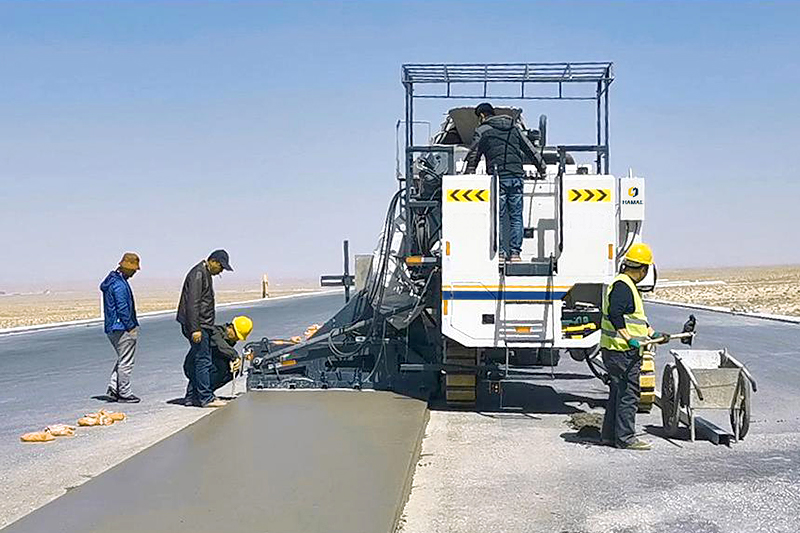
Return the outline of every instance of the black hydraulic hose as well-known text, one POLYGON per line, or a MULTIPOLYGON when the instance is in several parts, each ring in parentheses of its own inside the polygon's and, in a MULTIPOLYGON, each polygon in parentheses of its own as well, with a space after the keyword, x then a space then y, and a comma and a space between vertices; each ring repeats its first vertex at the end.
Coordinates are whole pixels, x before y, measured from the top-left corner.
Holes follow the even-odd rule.
MULTIPOLYGON (((388 268, 389 256, 391 252, 393 222, 397 202, 399 199, 399 192, 397 192, 390 203, 390 207, 387 213, 386 226, 385 228, 383 252, 381 258, 380 265, 375 280, 377 284, 374 288, 375 292, 370 299, 374 298, 374 294, 379 294, 378 299, 373 301, 373 307, 378 314, 385 294, 386 276, 386 272, 388 268)), ((410 222, 406 219, 406 228, 410 222)))
POLYGON ((379 255, 378 262, 375 266, 375 275, 362 294, 356 306, 354 313, 354 320, 357 321, 364 319, 365 306, 370 304, 374 299, 385 269, 385 263, 384 258, 386 255, 385 248, 390 236, 394 214, 396 210, 396 206, 402 192, 402 190, 398 190, 393 196, 390 201, 382 232, 381 251, 379 255))
POLYGON ((587 354, 585 358, 587 365, 594 376, 601 380, 604 384, 609 385, 610 379, 607 373, 605 374, 601 373, 593 363, 593 357, 587 354))
POLYGON ((391 250, 391 238, 394 216, 399 199, 402 192, 400 190, 395 193, 390 202, 384 225, 383 237, 381 253, 379 257, 379 263, 376 269, 376 275, 373 279, 373 283, 368 292, 369 296, 369 300, 373 300, 385 276, 385 272, 388 265, 388 256, 391 250))

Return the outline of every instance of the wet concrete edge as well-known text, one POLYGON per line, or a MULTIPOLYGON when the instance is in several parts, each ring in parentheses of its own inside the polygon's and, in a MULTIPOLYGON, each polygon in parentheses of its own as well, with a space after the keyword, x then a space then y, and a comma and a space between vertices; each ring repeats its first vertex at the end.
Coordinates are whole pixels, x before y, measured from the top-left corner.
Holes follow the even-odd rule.
POLYGON ((413 482, 416 471, 421 455, 422 445, 430 418, 430 409, 426 407, 424 414, 424 420, 421 425, 411 457, 396 510, 392 529, 389 533, 396 533, 400 525, 400 520, 404 514, 405 507, 409 500, 410 494, 413 487, 413 482))

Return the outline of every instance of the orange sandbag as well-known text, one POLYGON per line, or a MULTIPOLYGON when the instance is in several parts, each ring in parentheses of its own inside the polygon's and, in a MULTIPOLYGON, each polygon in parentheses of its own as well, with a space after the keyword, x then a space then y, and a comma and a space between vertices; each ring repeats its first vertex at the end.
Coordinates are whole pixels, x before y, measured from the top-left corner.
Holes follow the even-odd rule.
POLYGON ((79 426, 87 427, 98 426, 105 426, 113 424, 114 420, 107 416, 103 410, 97 413, 90 413, 79 419, 77 422, 79 426))
POLYGON ((55 440, 55 437, 47 429, 43 431, 27 433, 21 436, 20 439, 23 442, 33 442, 37 443, 44 442, 50 442, 55 440))
POLYGON ((78 419, 77 424, 82 427, 88 427, 100 425, 98 417, 96 415, 88 416, 88 415, 78 419))
POLYGON ((112 418, 111 418, 105 410, 98 410, 97 416, 99 421, 98 425, 102 425, 107 426, 111 425, 116 421, 112 418))
POLYGON ((61 424, 49 426, 44 430, 52 434, 55 437, 71 437, 75 435, 75 427, 67 425, 61 424))
POLYGON ((100 410, 96 413, 90 413, 79 419, 77 422, 79 426, 89 427, 94 426, 109 426, 113 424, 117 421, 121 421, 126 419, 126 414, 119 412, 108 412, 104 410, 100 410))

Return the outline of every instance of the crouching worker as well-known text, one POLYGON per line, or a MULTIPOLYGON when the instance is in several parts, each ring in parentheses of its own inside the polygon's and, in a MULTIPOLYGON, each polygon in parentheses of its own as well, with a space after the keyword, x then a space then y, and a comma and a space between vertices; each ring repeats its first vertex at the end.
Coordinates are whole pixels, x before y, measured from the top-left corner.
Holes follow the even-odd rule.
MULTIPOLYGON (((241 368, 242 360, 235 348, 236 342, 246 340, 253 328, 253 321, 248 316, 236 316, 232 322, 222 325, 215 325, 211 331, 209 340, 212 359, 212 365, 209 373, 211 390, 215 391, 231 381, 233 377, 234 372, 241 368)), ((185 401, 187 406, 201 406, 190 377, 194 371, 194 363, 187 358, 184 364, 184 372, 190 380, 186 392, 185 401)))
POLYGON ((601 337, 601 350, 602 358, 610 380, 610 391, 602 428, 602 439, 604 444, 632 450, 650 450, 650 444, 635 437, 635 419, 640 398, 641 345, 651 338, 662 336, 651 328, 645 313, 641 294, 636 285, 645 278, 653 261, 652 251, 646 244, 637 243, 632 246, 625 256, 619 274, 604 293, 602 312, 601 337))

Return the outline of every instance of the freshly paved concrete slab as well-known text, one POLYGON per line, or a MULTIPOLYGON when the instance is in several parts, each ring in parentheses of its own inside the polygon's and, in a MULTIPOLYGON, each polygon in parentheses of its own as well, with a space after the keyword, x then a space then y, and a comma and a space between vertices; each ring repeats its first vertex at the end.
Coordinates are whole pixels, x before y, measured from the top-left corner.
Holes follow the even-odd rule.
POLYGON ((191 532, 305 532, 392 533, 406 497, 427 419, 427 406, 423 402, 383 392, 329 391, 271 391, 250 393, 126 461, 11 525, 3 533, 78 532, 156 533, 191 532))
MULTIPOLYGON (((669 441, 659 437, 660 413, 656 408, 651 415, 637 417, 644 438, 655 444, 651 452, 629 452, 589 444, 564 424, 571 413, 602 410, 598 403, 608 394, 599 381, 579 378, 587 373, 584 365, 564 358, 552 381, 543 370, 541 380, 516 392, 525 396, 524 411, 471 413, 432 411, 409 500, 402 518, 402 533, 447 533, 549 531, 564 533, 741 533, 764 532, 797 533, 800 523, 800 326, 694 310, 698 320, 697 348, 727 348, 754 373, 760 389, 752 397, 753 422, 746 440, 729 448, 677 438, 669 441)), ((689 311, 655 304, 647 311, 657 330, 678 331, 689 311)), ((672 359, 662 347, 657 358, 659 373, 664 362, 672 359)), ((707 416, 727 429, 727 413, 707 416)))
MULTIPOLYGON (((142 319, 136 365, 133 374, 133 391, 144 400, 139 404, 109 404, 91 398, 105 393, 108 376, 114 364, 114 353, 100 325, 85 326, 0 337, 0 465, 0 528, 43 505, 205 415, 209 411, 170 404, 166 401, 183 396, 186 381, 181 367, 188 345, 172 315, 142 319), (130 416, 127 422, 106 428, 88 428, 80 430, 77 437, 45 444, 24 444, 19 441, 20 434, 58 423, 73 423, 83 414, 102 408, 120 409, 130 416)), ((300 334, 309 324, 326 320, 344 304, 342 294, 326 294, 279 300, 268 300, 239 307, 218 309, 218 319, 225 322, 237 314, 246 313, 254 320, 253 340, 265 336, 286 336, 300 334)), ((230 386, 225 386, 219 394, 230 394, 230 386)), ((243 392, 244 384, 240 383, 236 389, 243 392)))

